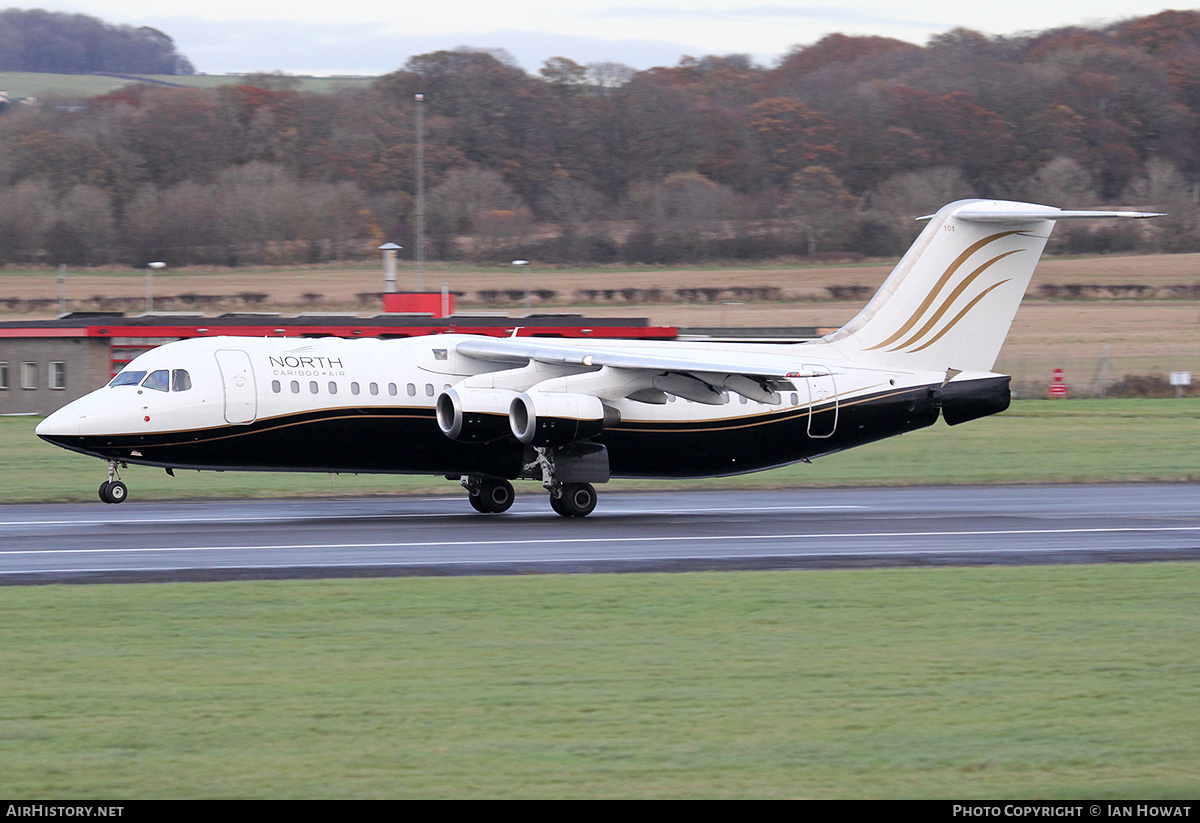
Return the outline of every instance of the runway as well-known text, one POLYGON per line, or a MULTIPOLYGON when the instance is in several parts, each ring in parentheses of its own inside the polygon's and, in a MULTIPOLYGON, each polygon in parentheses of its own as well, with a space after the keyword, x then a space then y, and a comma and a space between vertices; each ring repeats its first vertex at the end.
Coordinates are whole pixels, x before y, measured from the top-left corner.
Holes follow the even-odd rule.
POLYGON ((1111 485, 939 488, 602 493, 597 511, 586 519, 564 519, 554 514, 531 483, 506 515, 481 515, 471 511, 463 497, 310 499, 62 504, 0 506, 0 584, 487 574, 561 573, 1104 562, 1200 559, 1200 509, 1196 488, 1186 485, 1111 485))

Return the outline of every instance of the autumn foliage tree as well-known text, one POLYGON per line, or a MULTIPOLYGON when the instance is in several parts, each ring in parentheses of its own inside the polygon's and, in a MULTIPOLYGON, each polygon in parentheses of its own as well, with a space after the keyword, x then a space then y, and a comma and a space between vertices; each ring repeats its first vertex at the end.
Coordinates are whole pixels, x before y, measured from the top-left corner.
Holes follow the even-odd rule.
MULTIPOLYGON (((746 55, 688 56, 675 65, 637 71, 613 62, 582 64, 558 55, 530 75, 503 52, 462 49, 420 54, 368 86, 323 95, 299 91, 286 77, 262 76, 212 90, 130 86, 77 107, 11 106, 0 115, 0 262, 248 262, 329 259, 371 253, 382 237, 412 249, 416 202, 416 94, 424 95, 424 175, 432 250, 437 255, 653 262, 798 253, 896 254, 915 230, 912 218, 960 196, 1033 198, 1064 206, 1128 205, 1170 211, 1181 222, 1169 236, 1153 230, 1119 240, 1175 250, 1200 247, 1196 196, 1200 188, 1200 11, 1170 11, 1101 28, 1072 27, 1000 38, 960 28, 920 46, 888 38, 834 34, 792 50, 773 68, 759 65, 746 55)), ((1089 230, 1076 239, 1098 249, 1119 247, 1089 230)), ((8 36, 0 23, 0 56, 8 36)))

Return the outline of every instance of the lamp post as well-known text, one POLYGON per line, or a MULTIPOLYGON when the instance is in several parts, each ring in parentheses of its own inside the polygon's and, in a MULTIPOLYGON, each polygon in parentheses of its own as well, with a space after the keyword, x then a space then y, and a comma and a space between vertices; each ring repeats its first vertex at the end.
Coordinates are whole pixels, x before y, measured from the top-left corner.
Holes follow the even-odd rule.
POLYGON ((145 310, 147 314, 153 311, 153 271, 165 268, 166 264, 163 262, 156 261, 148 264, 147 267, 146 293, 146 305, 145 310))
POLYGON ((423 120, 424 94, 418 92, 414 97, 416 120, 416 187, 417 191, 416 212, 415 260, 417 273, 417 292, 424 292, 426 246, 425 241, 425 225, 426 219, 425 208, 424 157, 424 129, 423 120))
POLYGON ((527 317, 531 312, 530 279, 530 270, 531 266, 530 261, 521 259, 512 261, 512 266, 523 267, 525 270, 525 287, 524 292, 525 310, 527 317))

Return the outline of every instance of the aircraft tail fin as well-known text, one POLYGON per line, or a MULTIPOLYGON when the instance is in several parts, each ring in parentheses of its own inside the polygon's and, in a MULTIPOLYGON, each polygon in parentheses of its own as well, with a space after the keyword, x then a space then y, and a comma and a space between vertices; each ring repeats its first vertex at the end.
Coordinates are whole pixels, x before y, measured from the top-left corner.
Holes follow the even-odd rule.
POLYGON ((1149 217, 1158 215, 1138 212, 1068 211, 1042 205, 992 200, 963 200, 947 205, 938 211, 866 307, 848 325, 823 339, 849 358, 896 368, 952 372, 991 371, 1056 220, 1078 218, 1149 217))

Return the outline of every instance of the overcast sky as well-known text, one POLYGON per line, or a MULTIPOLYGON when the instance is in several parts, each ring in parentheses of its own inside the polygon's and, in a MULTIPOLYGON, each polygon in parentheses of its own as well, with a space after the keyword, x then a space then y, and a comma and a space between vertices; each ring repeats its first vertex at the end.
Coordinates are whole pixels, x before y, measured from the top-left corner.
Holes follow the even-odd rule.
POLYGON ((581 63, 613 61, 639 68, 676 65, 681 55, 746 54, 769 67, 796 45, 810 44, 831 33, 883 35, 922 44, 932 35, 962 26, 998 36, 1070 25, 1098 25, 1170 9, 1160 0, 1010 0, 943 2, 939 0, 858 0, 844 5, 837 2, 698 0, 448 0, 418 3, 395 0, 346 0, 309 4, 288 0, 55 0, 21 7, 88 14, 114 24, 149 25, 166 32, 200 72, 216 74, 275 70, 305 74, 381 74, 400 68, 411 55, 463 46, 504 49, 532 73, 550 56, 565 56, 581 63))

